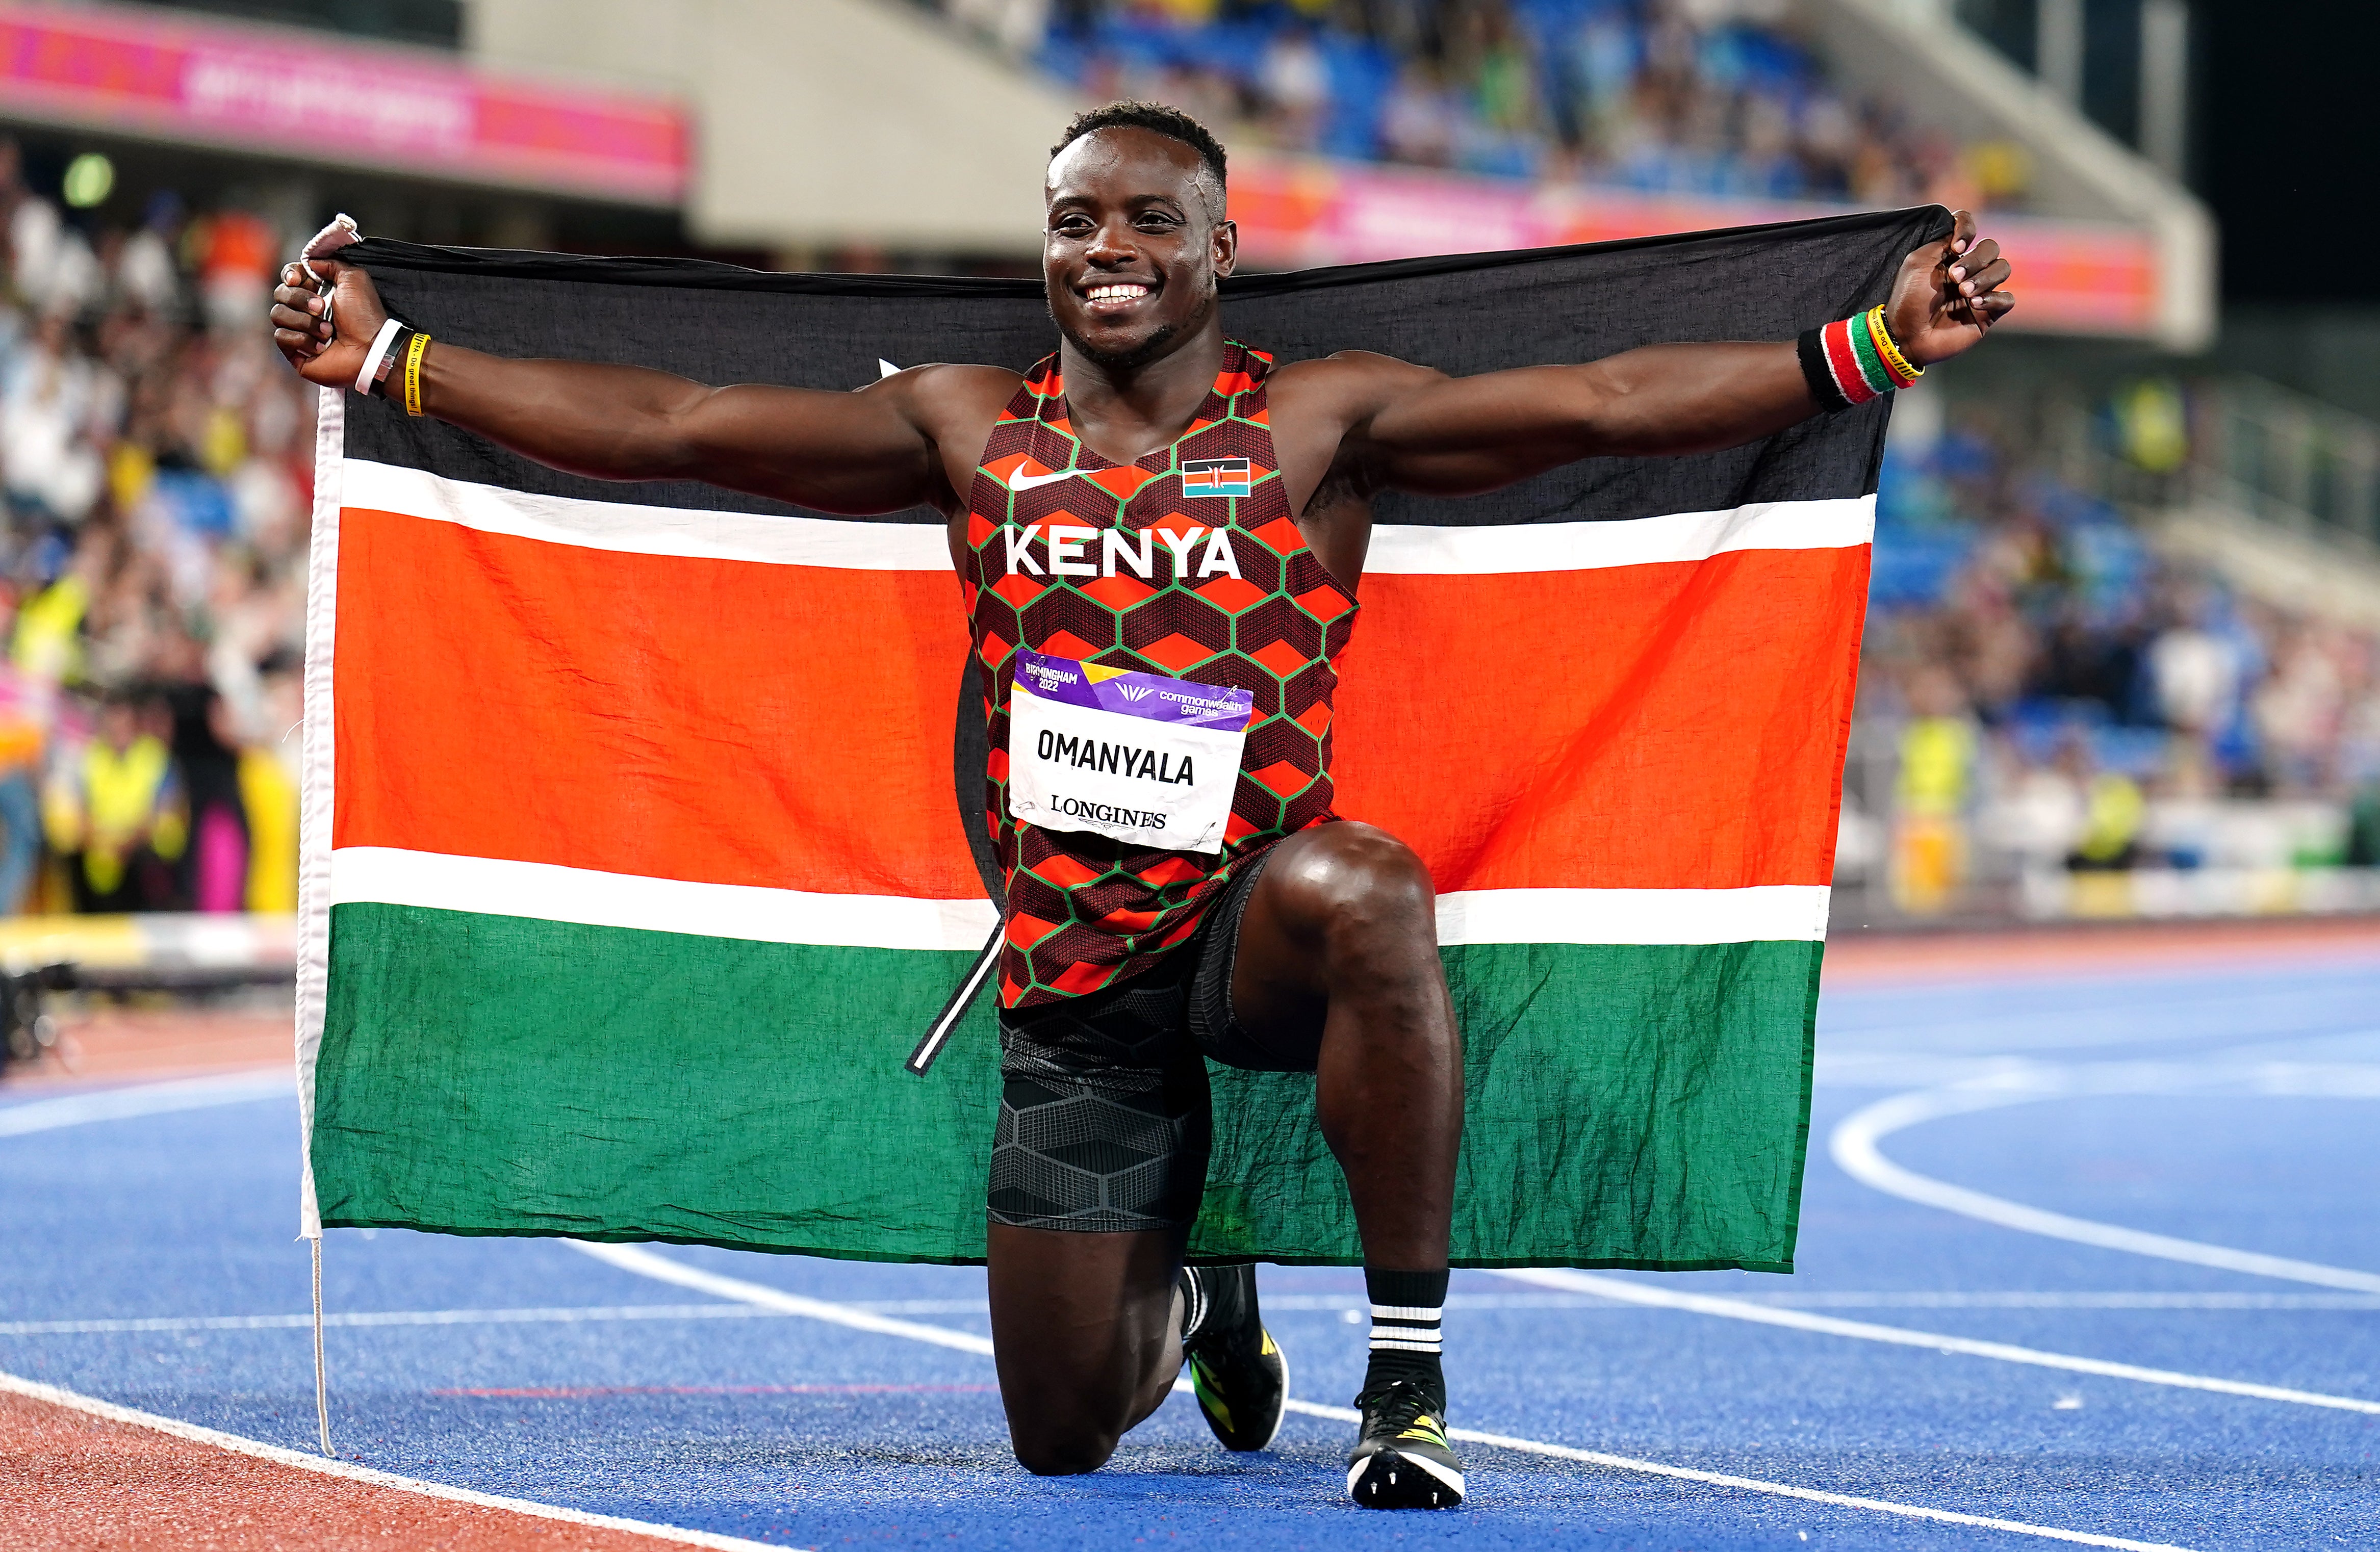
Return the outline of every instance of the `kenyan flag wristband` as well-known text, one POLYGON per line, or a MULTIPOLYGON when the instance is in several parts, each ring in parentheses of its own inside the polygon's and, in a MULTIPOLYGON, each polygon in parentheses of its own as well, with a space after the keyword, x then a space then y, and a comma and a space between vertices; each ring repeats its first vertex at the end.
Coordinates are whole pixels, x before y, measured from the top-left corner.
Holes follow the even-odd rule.
POLYGON ((1910 363, 1891 336, 1880 305, 1859 316, 1804 332, 1796 342, 1799 358, 1813 394, 1822 407, 1830 411, 1853 406, 1914 382, 1924 372, 1910 363))

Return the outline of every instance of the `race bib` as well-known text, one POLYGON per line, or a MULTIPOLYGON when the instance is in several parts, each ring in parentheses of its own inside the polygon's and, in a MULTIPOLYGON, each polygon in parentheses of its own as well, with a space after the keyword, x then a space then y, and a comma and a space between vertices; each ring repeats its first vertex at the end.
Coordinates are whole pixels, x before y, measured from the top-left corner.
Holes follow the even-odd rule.
POLYGON ((1222 846, 1254 700, 1250 691, 1096 665, 1020 649, 1010 707, 1008 802, 1013 818, 1046 830, 1093 833, 1146 847, 1216 854, 1222 846))

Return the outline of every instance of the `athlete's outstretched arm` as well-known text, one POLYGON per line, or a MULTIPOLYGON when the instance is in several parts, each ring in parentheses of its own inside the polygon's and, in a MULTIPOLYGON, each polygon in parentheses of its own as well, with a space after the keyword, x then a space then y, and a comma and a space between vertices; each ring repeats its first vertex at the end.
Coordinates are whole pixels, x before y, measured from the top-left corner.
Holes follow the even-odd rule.
MULTIPOLYGON (((1528 368, 1457 379, 1410 367, 1350 438, 1370 484, 1433 495, 1474 494, 1587 456, 1681 455, 1738 445, 1775 432, 1818 412, 1793 343, 1726 343, 1652 346, 1585 365, 1528 368)), ((1961 211, 1950 237, 1917 249, 1905 259, 1886 308, 1888 326, 1909 358, 1922 368, 1973 346, 2015 300, 2003 287, 2011 271, 1994 240, 1976 241, 1973 217, 1961 211)))
MULTIPOLYGON (((948 485, 929 428, 949 421, 947 398, 986 389, 964 378, 990 369, 914 370, 852 394, 753 384, 715 388, 648 369, 574 361, 504 358, 438 340, 422 358, 422 410, 544 464, 575 473, 610 479, 696 479, 830 512, 868 514, 948 502, 948 485)), ((276 345, 305 379, 325 386, 352 387, 386 312, 368 274, 355 265, 317 260, 331 276, 335 333, 322 321, 323 297, 301 265, 285 268, 272 313, 276 345)), ((989 384, 997 402, 1008 390, 989 384)))

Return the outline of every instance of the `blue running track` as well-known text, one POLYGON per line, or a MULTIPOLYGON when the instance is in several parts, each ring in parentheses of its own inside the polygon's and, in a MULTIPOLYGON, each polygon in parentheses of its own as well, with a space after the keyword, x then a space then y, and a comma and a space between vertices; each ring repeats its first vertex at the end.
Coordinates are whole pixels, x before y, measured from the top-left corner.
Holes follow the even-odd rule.
MULTIPOLYGON (((1729 1485, 1527 1449, 1469 1445, 1471 1505, 1439 1515, 1360 1512, 1342 1499, 1345 1422, 1295 1413, 1273 1452, 1228 1457, 1178 1394, 1096 1475, 1038 1481, 1012 1461, 988 1358, 665 1281, 562 1244, 334 1230, 325 1248, 334 1437, 345 1454, 389 1472, 615 1515, 808 1547, 1110 1547, 1169 1541, 1210 1547, 2019 1548, 2099 1539, 2203 1548, 2380 1546, 2380 964, 2341 951, 2263 964, 2216 956, 2185 971, 1978 976, 1828 991, 1798 1277, 1457 1273, 1447 1325, 1453 1423, 1531 1444, 1737 1479, 1729 1485), (2017 1522, 2005 1530, 1893 1511, 1888 1506, 2017 1522), (1876 1507, 1788 1496, 1779 1486, 1879 1501, 1876 1507)), ((0 1371, 262 1440, 309 1448, 314 1434, 305 1247, 293 1241, 296 1118, 286 1085, 270 1075, 130 1101, 188 1107, 108 1119, 126 1091, 0 1091, 0 1371)), ((985 1334, 981 1273, 660 1248, 674 1265, 949 1331, 985 1334)), ((1304 1400, 1343 1407, 1361 1376, 1360 1275, 1265 1267, 1262 1292, 1304 1400)))

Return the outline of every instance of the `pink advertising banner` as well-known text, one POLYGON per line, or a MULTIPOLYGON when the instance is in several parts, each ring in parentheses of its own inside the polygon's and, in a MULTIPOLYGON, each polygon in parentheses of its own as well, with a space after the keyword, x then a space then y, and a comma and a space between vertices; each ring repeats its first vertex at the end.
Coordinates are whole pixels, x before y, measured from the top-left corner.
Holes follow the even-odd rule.
POLYGON ((115 6, 30 5, 0 0, 0 116, 276 153, 294 160, 373 166, 417 176, 529 188, 650 205, 674 205, 687 182, 690 154, 686 115, 668 98, 484 73, 429 53, 323 40, 288 30, 184 20, 115 6))
MULTIPOLYGON (((1840 207, 1778 201, 1655 195, 1601 188, 1537 186, 1444 174, 1249 153, 1232 157, 1230 203, 1248 261, 1270 270, 1421 256, 1529 248, 1714 229, 1838 213, 1840 207)), ((2153 239, 2145 230, 2121 225, 1988 214, 1984 223, 2021 272, 2022 301, 2009 326, 2038 331, 2145 337, 2156 332, 2159 275, 2153 239)))

